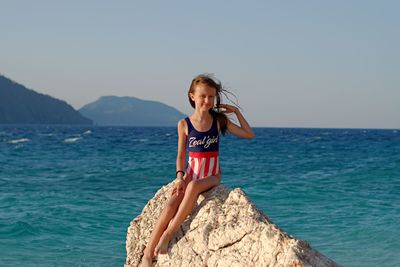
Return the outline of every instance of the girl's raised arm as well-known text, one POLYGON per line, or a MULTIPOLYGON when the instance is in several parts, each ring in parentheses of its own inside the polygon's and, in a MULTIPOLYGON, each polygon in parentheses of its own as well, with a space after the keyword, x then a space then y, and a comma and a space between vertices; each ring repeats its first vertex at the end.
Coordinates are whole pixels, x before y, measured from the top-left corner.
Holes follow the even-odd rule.
POLYGON ((232 122, 228 119, 227 130, 234 135, 243 138, 250 139, 254 138, 255 135, 250 126, 238 108, 234 106, 225 104, 220 104, 220 106, 224 109, 223 113, 234 113, 237 117, 240 124, 240 126, 239 126, 232 122))

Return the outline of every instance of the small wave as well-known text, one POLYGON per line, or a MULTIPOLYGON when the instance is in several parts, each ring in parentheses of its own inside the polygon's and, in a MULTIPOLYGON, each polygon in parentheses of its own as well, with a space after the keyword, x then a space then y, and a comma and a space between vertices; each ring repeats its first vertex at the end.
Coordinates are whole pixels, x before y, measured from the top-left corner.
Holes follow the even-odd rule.
POLYGON ((140 139, 132 139, 133 142, 146 142, 150 140, 146 138, 142 138, 140 139))
POLYGON ((67 143, 71 143, 76 142, 82 138, 79 137, 76 137, 72 138, 68 138, 64 139, 64 141, 63 142, 67 143))
POLYGON ((20 139, 11 140, 7 143, 14 144, 16 144, 25 142, 29 142, 31 140, 27 138, 22 138, 20 139))
POLYGON ((311 138, 307 141, 312 143, 314 142, 317 142, 323 139, 322 138, 321 136, 315 136, 313 137, 309 137, 311 138))
POLYGON ((7 237, 8 238, 14 238, 30 236, 37 235, 38 233, 38 229, 37 229, 30 224, 26 222, 20 221, 18 221, 14 223, 5 227, 5 231, 0 232, 0 233, 3 238, 7 237))
POLYGON ((90 130, 88 130, 83 133, 84 135, 91 134, 93 132, 90 130))
POLYGON ((42 136, 52 136, 55 134, 51 133, 42 133, 38 135, 42 136))
POLYGON ((149 139, 143 138, 141 139, 136 139, 133 141, 145 142, 149 141, 149 139))

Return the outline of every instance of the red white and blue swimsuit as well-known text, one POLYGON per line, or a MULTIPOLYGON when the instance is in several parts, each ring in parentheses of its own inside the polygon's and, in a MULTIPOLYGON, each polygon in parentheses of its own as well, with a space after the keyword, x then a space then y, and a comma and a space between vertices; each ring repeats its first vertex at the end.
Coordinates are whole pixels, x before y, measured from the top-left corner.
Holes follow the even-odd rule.
POLYGON ((195 129, 192 124, 189 118, 185 118, 188 128, 187 144, 189 155, 188 162, 186 170, 187 175, 195 179, 200 179, 204 178, 208 176, 212 176, 216 175, 220 173, 219 160, 219 135, 217 121, 214 117, 213 119, 212 126, 208 131, 204 132, 200 132, 195 129))

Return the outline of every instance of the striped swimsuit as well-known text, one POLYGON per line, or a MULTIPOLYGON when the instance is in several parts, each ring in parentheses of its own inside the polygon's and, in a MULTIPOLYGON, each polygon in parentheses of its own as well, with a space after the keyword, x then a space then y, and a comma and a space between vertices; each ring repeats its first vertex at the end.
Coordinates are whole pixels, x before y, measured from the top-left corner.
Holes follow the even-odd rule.
POLYGON ((187 145, 189 153, 189 156, 186 171, 187 174, 194 179, 201 179, 208 176, 213 176, 219 174, 220 172, 218 152, 219 146, 219 135, 217 123, 217 119, 213 118, 211 129, 205 132, 200 132, 195 129, 192 124, 189 118, 185 118, 188 128, 187 145))

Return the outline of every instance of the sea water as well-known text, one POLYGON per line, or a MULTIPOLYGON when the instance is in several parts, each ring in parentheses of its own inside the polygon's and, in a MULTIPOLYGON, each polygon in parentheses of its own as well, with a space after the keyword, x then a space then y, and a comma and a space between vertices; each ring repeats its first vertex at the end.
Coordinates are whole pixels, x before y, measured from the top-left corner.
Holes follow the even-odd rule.
MULTIPOLYGON (((174 179, 177 142, 176 128, 32 126, 0 126, 0 266, 123 266, 126 255, 125 246, 126 234, 130 221, 139 215, 144 206, 160 187, 174 179)), ((259 209, 263 211, 274 223, 294 237, 308 241, 316 249, 343 266, 400 266, 400 130, 254 128, 256 136, 253 140, 239 139, 229 135, 221 137, 220 152, 222 183, 231 188, 241 187, 259 209)))

